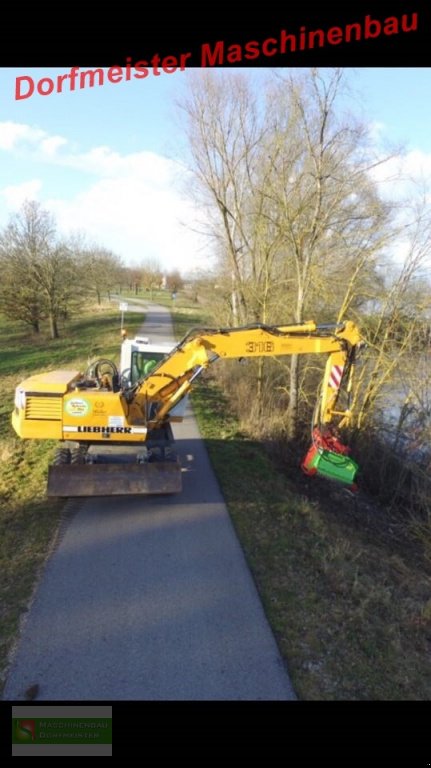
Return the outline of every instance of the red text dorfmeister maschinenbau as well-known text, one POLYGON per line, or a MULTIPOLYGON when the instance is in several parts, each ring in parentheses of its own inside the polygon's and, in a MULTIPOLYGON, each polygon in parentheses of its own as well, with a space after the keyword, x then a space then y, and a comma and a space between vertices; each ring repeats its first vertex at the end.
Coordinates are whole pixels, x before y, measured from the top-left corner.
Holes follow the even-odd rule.
POLYGON ((260 60, 275 57, 286 56, 286 65, 291 62, 290 57, 299 52, 376 40, 416 32, 419 27, 419 14, 414 12, 383 18, 377 18, 368 14, 358 21, 339 26, 332 26, 328 28, 309 29, 302 25, 296 33, 284 29, 263 40, 250 40, 244 43, 227 44, 222 41, 201 44, 198 59, 195 53, 190 52, 161 57, 157 52, 151 58, 134 61, 128 56, 124 66, 115 65, 108 68, 83 69, 73 66, 68 73, 60 74, 55 77, 43 77, 37 80, 26 74, 16 78, 15 93, 15 100, 29 99, 34 93, 42 96, 78 90, 88 87, 100 86, 109 83, 116 84, 133 80, 143 80, 151 75, 157 77, 163 74, 173 74, 191 66, 212 67, 254 63, 258 65, 260 60))

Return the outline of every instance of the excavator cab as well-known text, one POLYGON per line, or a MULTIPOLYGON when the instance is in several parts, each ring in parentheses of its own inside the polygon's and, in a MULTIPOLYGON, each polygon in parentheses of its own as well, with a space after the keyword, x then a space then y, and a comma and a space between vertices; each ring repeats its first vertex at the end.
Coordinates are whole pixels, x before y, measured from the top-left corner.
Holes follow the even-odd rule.
POLYGON ((138 336, 133 339, 128 339, 125 334, 121 347, 120 373, 123 383, 127 383, 128 386, 132 386, 145 377, 163 360, 172 352, 172 345, 164 343, 152 343, 148 337, 142 336, 138 336))
POLYGON ((131 356, 131 364, 130 368, 131 374, 130 380, 132 385, 149 374, 154 369, 158 363, 162 361, 166 355, 162 352, 144 350, 134 349, 131 356))

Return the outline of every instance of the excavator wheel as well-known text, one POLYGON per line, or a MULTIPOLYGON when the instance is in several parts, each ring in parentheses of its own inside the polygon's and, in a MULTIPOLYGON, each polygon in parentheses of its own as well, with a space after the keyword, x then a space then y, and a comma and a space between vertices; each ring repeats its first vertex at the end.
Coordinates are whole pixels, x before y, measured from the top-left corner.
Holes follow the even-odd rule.
POLYGON ((70 451, 70 464, 84 464, 86 460, 87 449, 88 450, 87 446, 81 445, 77 445, 72 447, 70 451))
POLYGON ((64 446, 60 446, 56 448, 53 460, 53 465, 57 466, 61 465, 70 464, 71 462, 71 453, 70 449, 64 446))

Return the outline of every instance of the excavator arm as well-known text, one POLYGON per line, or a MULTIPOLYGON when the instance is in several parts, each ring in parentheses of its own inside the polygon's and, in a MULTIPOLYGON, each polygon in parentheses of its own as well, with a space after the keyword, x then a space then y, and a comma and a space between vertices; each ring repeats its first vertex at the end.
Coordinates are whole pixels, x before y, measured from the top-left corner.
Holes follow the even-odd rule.
POLYGON ((355 480, 359 465, 349 456, 349 448, 340 441, 338 430, 351 424, 350 396, 357 353, 363 343, 358 328, 350 321, 337 325, 317 325, 311 321, 300 325, 282 326, 270 326, 259 324, 230 329, 200 329, 190 332, 178 345, 151 373, 136 384, 130 399, 131 408, 138 416, 146 413, 147 425, 150 429, 157 429, 168 419, 171 411, 189 392, 198 376, 218 359, 265 357, 305 354, 328 354, 323 379, 313 416, 312 445, 301 464, 302 470, 309 475, 319 475, 342 482, 352 490, 356 490, 355 480), (339 405, 339 395, 343 382, 348 404, 343 410, 339 405))
POLYGON ((128 395, 130 408, 140 415, 146 412, 149 426, 156 427, 169 417, 169 413, 188 393, 197 377, 213 363, 220 359, 238 359, 303 354, 327 354, 328 356, 316 413, 317 422, 322 425, 336 423, 338 427, 349 426, 351 418, 350 410, 337 410, 338 398, 342 381, 347 381, 346 392, 350 392, 352 384, 352 374, 357 350, 361 343, 361 338, 357 327, 351 322, 333 326, 327 325, 319 326, 312 322, 299 325, 285 326, 270 326, 259 324, 230 329, 200 329, 190 332, 177 346, 150 374, 139 381, 128 395))

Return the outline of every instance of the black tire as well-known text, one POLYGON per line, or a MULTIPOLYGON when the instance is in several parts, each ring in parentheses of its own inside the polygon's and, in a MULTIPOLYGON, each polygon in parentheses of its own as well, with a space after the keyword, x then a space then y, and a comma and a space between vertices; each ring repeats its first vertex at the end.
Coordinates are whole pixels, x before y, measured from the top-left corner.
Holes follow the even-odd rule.
POLYGON ((53 464, 57 466, 60 465, 69 464, 71 461, 71 453, 69 449, 65 447, 61 446, 56 449, 53 460, 53 464))
POLYGON ((70 450, 70 464, 85 464, 85 458, 87 450, 86 446, 79 445, 74 447, 70 450))

